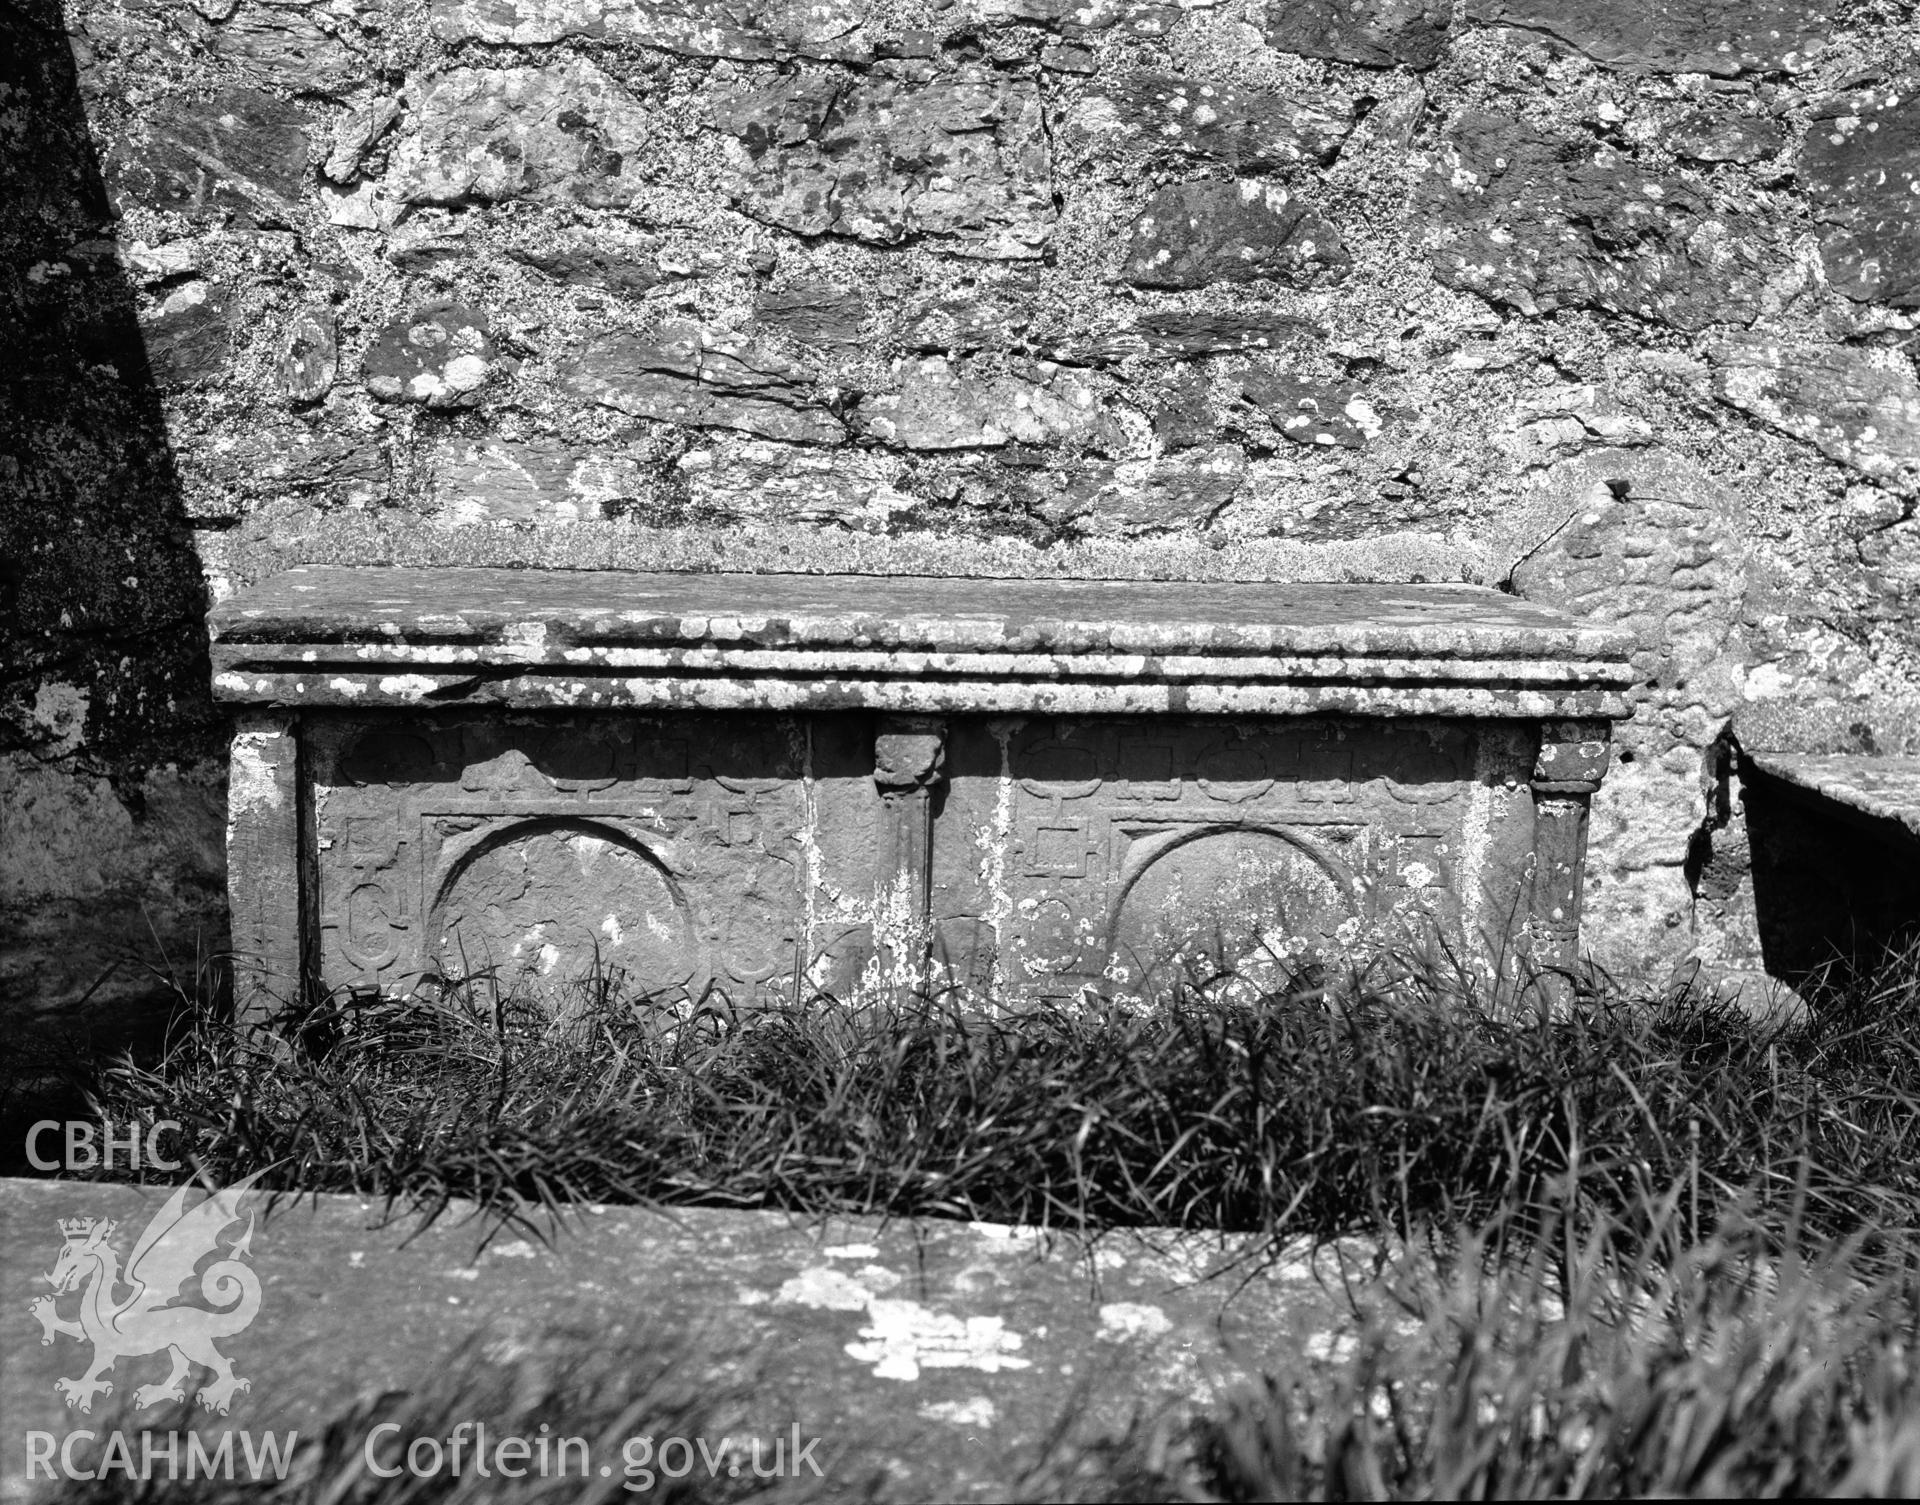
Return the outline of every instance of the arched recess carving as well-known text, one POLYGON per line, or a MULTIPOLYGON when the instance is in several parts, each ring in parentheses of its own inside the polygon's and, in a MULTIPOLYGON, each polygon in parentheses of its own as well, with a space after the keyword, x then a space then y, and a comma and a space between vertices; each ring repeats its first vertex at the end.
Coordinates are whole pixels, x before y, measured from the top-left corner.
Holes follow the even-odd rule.
POLYGON ((545 817, 489 827, 450 858, 433 895, 429 936, 434 958, 444 975, 459 975, 492 968, 503 985, 522 987, 550 999, 581 982, 595 967, 623 973, 628 992, 651 992, 693 987, 703 978, 704 968, 696 919, 678 878, 651 847, 609 823, 587 818, 545 817))
POLYGON ((1259 986, 1279 985, 1298 968, 1333 949, 1359 916, 1358 884, 1347 866, 1302 837, 1283 828, 1245 823, 1217 823, 1157 835, 1136 843, 1108 925, 1107 976, 1129 985, 1236 976, 1259 986))

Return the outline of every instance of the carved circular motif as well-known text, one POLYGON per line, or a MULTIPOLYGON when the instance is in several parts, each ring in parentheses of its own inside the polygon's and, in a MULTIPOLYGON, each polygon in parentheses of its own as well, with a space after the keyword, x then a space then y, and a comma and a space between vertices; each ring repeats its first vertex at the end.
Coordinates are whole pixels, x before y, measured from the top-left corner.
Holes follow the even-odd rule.
POLYGON ((1356 917, 1352 894, 1331 868, 1297 842, 1273 831, 1255 828, 1212 829, 1170 845, 1138 875, 1125 894, 1114 929, 1109 972, 1121 984, 1182 980, 1211 983, 1228 978, 1243 979, 1257 987, 1280 986, 1291 973, 1338 942, 1342 925, 1356 917))
POLYGON ((1195 769, 1201 789, 1212 798, 1231 803, 1240 803, 1265 793, 1274 782, 1268 771, 1267 761, 1263 748, 1248 742, 1220 744, 1203 752, 1196 761, 1195 769))
POLYGON ((491 969, 504 987, 521 988, 555 1004, 599 970, 619 974, 624 992, 645 993, 686 986, 696 970, 699 953, 689 909, 670 877, 655 859, 608 828, 585 822, 523 828, 479 848, 455 873, 439 906, 435 950, 441 970, 452 977, 491 969))
POLYGON ((402 785, 429 781, 441 774, 435 747, 424 737, 405 732, 375 729, 360 736, 349 745, 340 761, 339 768, 343 782, 361 785, 402 785))
POLYGON ((1101 779, 1097 754, 1092 747, 1080 744, 1050 740, 1028 745, 1018 753, 1015 764, 1020 784, 1028 793, 1047 798, 1075 799, 1091 795, 1100 787, 1101 779))

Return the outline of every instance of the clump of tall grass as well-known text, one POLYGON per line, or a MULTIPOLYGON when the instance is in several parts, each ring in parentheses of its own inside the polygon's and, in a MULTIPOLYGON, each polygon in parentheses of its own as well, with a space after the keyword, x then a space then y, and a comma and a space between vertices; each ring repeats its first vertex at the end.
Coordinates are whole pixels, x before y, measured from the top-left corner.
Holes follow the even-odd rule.
POLYGON ((102 1112, 182 1122, 187 1153, 216 1179, 269 1168, 264 1185, 380 1196, 437 1212, 464 1198, 522 1224, 580 1201, 771 1207, 818 1213, 941 1215, 1046 1226, 1178 1226, 1320 1237, 1507 1223, 1578 1163, 1580 1201, 1595 1215, 1629 1216, 1659 1189, 1682 1184, 1696 1231, 1736 1204, 1829 1232, 1911 1229, 1920 1205, 1920 965, 1916 958, 1807 1018, 1758 1022, 1716 1000, 1677 993, 1631 996, 1592 980, 1556 1010, 1488 992, 1467 969, 1386 954, 1367 967, 1238 1000, 1181 988, 1150 1004, 1108 1001, 995 1014, 962 998, 742 1008, 725 1001, 625 997, 603 984, 561 1015, 475 985, 432 999, 333 998, 290 1012, 270 1037, 200 1020, 156 1067, 122 1064, 98 1088, 102 1112))
POLYGON ((1701 1238, 1692 1235, 1683 1184, 1640 1209, 1630 1241, 1611 1217, 1585 1223, 1571 1217, 1565 1184, 1549 1202, 1559 1215, 1517 1240, 1512 1229, 1463 1230, 1440 1268, 1408 1260, 1400 1304, 1375 1314, 1348 1356, 1319 1360, 1270 1355, 1266 1377, 1202 1412, 1163 1410, 1095 1448, 1053 1448, 1024 1481, 1032 1499, 1575 1499, 1830 1496, 1914 1497, 1920 1490, 1920 1375, 1912 1345, 1920 1306, 1920 1257, 1863 1267, 1848 1243, 1806 1255, 1734 1212, 1701 1238))

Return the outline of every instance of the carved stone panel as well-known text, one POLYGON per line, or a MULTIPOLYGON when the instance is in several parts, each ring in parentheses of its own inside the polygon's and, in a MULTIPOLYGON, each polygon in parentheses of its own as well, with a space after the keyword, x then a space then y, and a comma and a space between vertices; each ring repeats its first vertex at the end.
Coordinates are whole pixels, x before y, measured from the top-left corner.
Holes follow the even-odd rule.
POLYGON ((1454 938, 1479 942, 1488 929, 1522 913, 1528 873, 1526 837, 1507 828, 1531 814, 1526 782, 1536 744, 1531 729, 1505 722, 1043 718, 955 723, 949 758, 952 780, 935 845, 933 920, 936 937, 966 936, 934 962, 992 978, 1001 995, 1073 995, 1089 988, 1139 990, 1185 977, 1208 984, 1235 976, 1259 986, 1279 985, 1308 963, 1334 959, 1371 942, 1413 939, 1433 924, 1454 938))
POLYGON ((1068 717, 901 719, 855 712, 802 715, 483 714, 467 711, 395 719, 322 713, 304 720, 321 979, 404 991, 424 979, 486 976, 559 1007, 597 975, 627 990, 687 997, 713 987, 736 999, 824 992, 840 997, 956 985, 1003 1000, 1157 988, 1180 978, 1280 986, 1307 966, 1432 928, 1473 944, 1527 919, 1533 860, 1536 727, 1498 721, 1068 717))
POLYGON ((787 986, 801 952, 805 917, 805 731, 798 723, 769 717, 472 717, 409 717, 403 728, 341 716, 309 721, 321 979, 405 988, 425 979, 485 975, 558 1005, 598 971, 639 992, 696 994, 711 984, 739 996, 775 981, 787 986))

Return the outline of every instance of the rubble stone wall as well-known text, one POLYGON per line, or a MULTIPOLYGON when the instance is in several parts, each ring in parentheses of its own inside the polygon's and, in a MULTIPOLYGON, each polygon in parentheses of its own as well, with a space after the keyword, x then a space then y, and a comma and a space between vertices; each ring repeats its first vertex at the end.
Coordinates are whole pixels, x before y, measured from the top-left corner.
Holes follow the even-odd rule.
POLYGON ((219 780, 199 621, 208 599, 296 561, 568 565, 1117 576, 1478 581, 1638 632, 1644 685, 1594 817, 1586 938, 1620 972, 1752 963, 1751 892, 1723 747, 1736 716, 1808 723, 1830 749, 1912 746, 1920 575, 1920 28, 1904 0, 211 0, 31 0, 4 23, 0 131, 17 184, 0 216, 9 256, 0 685, 0 983, 36 1006, 75 1000, 148 922, 176 951, 219 921, 219 780))

